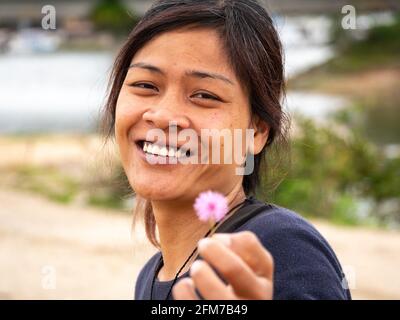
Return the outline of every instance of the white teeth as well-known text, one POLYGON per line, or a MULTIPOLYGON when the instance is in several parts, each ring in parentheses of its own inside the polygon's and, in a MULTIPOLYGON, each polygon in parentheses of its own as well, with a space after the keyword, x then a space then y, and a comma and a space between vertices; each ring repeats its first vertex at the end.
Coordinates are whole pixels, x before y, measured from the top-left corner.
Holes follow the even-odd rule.
POLYGON ((166 147, 162 147, 160 150, 159 154, 162 156, 164 156, 164 157, 168 155, 168 151, 166 147))
POLYGON ((151 152, 151 153, 156 154, 158 155, 159 153, 160 148, 156 145, 153 145, 151 152))
POLYGON ((150 153, 155 155, 159 155, 165 157, 176 157, 178 158, 186 154, 186 152, 179 150, 178 150, 174 147, 170 147, 168 148, 164 146, 160 146, 153 144, 149 142, 144 142, 143 147, 143 151, 147 153, 150 153))

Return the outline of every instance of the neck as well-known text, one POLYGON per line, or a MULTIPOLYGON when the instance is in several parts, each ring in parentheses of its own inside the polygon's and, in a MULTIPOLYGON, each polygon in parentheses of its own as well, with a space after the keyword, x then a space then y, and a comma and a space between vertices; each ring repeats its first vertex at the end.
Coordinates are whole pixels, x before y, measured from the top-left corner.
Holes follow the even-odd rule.
MULTIPOLYGON (((186 260, 196 247, 199 240, 204 237, 210 229, 210 224, 199 221, 193 208, 193 201, 152 201, 152 206, 159 234, 160 245, 163 258, 163 266, 159 273, 158 277, 160 281, 166 281, 174 279, 177 273, 186 260)), ((232 189, 226 196, 229 205, 229 209, 240 203, 246 198, 241 185, 232 189)), ((180 275, 187 271, 190 266, 190 260, 180 274, 180 275)))

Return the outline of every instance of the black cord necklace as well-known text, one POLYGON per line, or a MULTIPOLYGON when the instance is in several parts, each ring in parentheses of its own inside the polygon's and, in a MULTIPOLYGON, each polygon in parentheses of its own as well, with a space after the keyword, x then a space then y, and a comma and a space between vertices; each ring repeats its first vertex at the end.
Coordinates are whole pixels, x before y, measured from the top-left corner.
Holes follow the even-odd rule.
MULTIPOLYGON (((166 297, 165 300, 169 300, 168 299, 171 293, 173 287, 176 282, 179 275, 182 270, 195 253, 197 250, 197 245, 196 247, 189 256, 176 274, 174 279, 170 287, 166 297)), ((150 300, 153 300, 153 294, 154 286, 157 275, 163 264, 163 259, 161 254, 159 262, 155 270, 152 281, 151 287, 150 300)), ((231 208, 226 215, 227 216, 235 209, 239 207, 249 200, 247 197, 244 201, 231 208)), ((213 227, 208 231, 204 237, 205 238, 208 236, 218 223, 215 223, 213 227)))

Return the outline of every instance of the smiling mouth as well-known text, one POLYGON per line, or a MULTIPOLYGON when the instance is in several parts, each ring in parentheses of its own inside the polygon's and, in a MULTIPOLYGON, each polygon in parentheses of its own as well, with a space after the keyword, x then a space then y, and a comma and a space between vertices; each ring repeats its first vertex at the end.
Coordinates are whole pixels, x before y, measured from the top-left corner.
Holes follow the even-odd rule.
POLYGON ((182 148, 178 149, 177 147, 162 145, 150 142, 143 140, 141 140, 136 142, 137 146, 142 149, 145 154, 163 157, 170 158, 174 158, 178 159, 190 157, 192 154, 190 149, 184 149, 182 148))

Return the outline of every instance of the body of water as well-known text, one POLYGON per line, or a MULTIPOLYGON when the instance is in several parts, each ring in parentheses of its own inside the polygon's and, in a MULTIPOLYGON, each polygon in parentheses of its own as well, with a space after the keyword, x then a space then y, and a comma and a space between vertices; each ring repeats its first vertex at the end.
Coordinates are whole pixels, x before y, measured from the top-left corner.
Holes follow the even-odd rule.
MULTIPOLYGON (((105 98, 107 82, 114 56, 110 53, 78 53, 18 54, 6 54, 0 55, 0 133, 60 132, 86 132, 92 130, 96 126, 105 98)), ((332 57, 332 51, 328 44, 330 23, 328 18, 321 16, 320 17, 276 18, 277 25, 285 50, 285 66, 287 76, 291 76, 323 62, 332 57)), ((291 112, 299 112, 319 120, 334 109, 342 106, 344 100, 324 95, 317 95, 304 92, 289 92, 285 108, 291 112)))

